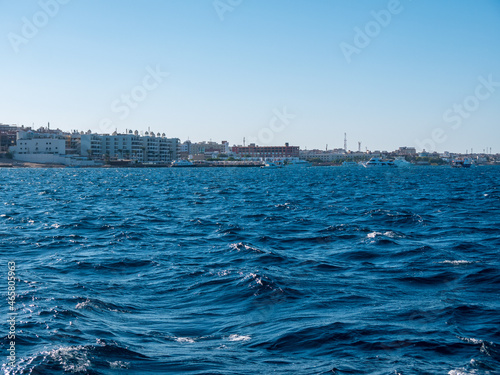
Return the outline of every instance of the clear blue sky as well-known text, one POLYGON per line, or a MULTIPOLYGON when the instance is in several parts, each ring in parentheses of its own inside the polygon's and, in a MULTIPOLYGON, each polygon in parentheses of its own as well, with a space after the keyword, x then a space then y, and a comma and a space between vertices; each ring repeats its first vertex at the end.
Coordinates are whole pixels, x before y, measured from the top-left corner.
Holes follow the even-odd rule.
POLYGON ((390 0, 215 0, 144 0, 140 1, 106 0, 0 0, 0 43, 2 66, 0 73, 0 122, 30 126, 50 125, 65 130, 121 131, 149 129, 185 140, 227 140, 232 144, 241 144, 244 137, 259 144, 282 144, 286 142, 308 148, 343 147, 343 136, 347 133, 349 149, 357 149, 360 140, 364 149, 393 150, 400 146, 464 152, 473 148, 475 152, 491 147, 493 152, 500 152, 500 0, 390 0), (152 77, 150 70, 160 70, 152 77))

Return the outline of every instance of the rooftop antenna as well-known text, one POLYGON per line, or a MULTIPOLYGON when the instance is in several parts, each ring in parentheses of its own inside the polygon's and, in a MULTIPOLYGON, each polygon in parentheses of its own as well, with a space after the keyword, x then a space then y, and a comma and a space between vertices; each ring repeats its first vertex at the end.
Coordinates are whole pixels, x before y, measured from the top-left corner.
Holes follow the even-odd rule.
POLYGON ((361 152, 361 141, 358 141, 358 152, 361 152))
POLYGON ((325 151, 328 151, 328 144, 326 144, 326 148, 325 151))
POLYGON ((344 150, 347 151, 347 137, 345 132, 344 135, 344 150))
POLYGON ((243 145, 245 148, 245 136, 243 139, 243 145))

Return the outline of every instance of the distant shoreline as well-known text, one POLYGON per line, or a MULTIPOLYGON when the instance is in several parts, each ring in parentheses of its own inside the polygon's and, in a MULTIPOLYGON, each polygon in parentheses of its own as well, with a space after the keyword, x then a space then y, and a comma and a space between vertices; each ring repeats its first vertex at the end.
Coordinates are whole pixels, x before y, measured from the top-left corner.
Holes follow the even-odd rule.
MULTIPOLYGON (((59 164, 47 164, 28 162, 19 161, 8 159, 0 159, 0 169, 7 168, 12 168, 16 169, 23 168, 35 168, 40 169, 47 168, 65 168, 78 169, 82 168, 101 169, 132 168, 136 169, 149 168, 172 168, 176 169, 211 168, 261 168, 257 165, 245 165, 241 166, 233 165, 198 165, 187 167, 172 167, 169 165, 164 164, 154 165, 113 165, 91 166, 86 166, 76 167, 59 164)), ((342 164, 334 163, 313 163, 311 167, 326 167, 324 166, 342 167, 342 164)), ((498 163, 488 163, 477 165, 478 166, 500 166, 498 163)), ((419 167, 432 167, 437 165, 427 164, 429 165, 413 165, 419 167)))
POLYGON ((25 162, 8 159, 0 159, 0 168, 63 168, 67 167, 65 165, 57 164, 43 164, 39 163, 25 162))

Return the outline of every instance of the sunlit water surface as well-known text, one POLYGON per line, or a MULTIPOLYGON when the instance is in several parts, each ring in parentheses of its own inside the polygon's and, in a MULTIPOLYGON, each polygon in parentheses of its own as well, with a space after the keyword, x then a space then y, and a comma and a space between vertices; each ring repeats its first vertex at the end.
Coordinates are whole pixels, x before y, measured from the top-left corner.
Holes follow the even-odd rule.
MULTIPOLYGON (((500 374, 500 167, 461 169, 438 167, 380 169, 316 167, 270 170, 249 168, 201 169, 0 169, 0 216, 2 316, 7 317, 7 261, 16 262, 17 285, 16 366, 2 366, 5 374, 269 374, 500 374)), ((8 325, 3 323, 2 363, 7 363, 8 325)))

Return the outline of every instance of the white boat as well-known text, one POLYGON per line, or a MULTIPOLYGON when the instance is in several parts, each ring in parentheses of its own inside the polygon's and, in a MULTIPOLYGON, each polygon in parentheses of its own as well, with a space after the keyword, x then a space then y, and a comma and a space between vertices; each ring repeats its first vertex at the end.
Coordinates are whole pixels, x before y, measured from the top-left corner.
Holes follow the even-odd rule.
POLYGON ((176 160, 171 163, 171 167, 193 167, 194 165, 194 164, 187 160, 176 160))
POLYGON ((411 167, 413 164, 409 162, 403 157, 396 157, 394 161, 394 164, 398 167, 411 167))
POLYGON ((309 167, 313 164, 312 163, 302 159, 289 159, 285 161, 286 165, 285 163, 286 168, 308 167, 309 167))
POLYGON ((261 168, 266 168, 270 169, 281 168, 283 167, 283 164, 281 162, 277 162, 267 161, 265 163, 261 168))
POLYGON ((387 167, 396 167, 396 166, 393 160, 383 159, 382 159, 378 157, 373 157, 363 165, 367 168, 387 167))
POLYGON ((342 164, 343 167, 358 167, 363 166, 353 161, 344 161, 342 164))
POLYGON ((462 159, 457 159, 453 160, 451 166, 455 168, 469 168, 473 165, 472 160, 468 159, 469 158, 466 158, 462 159))

